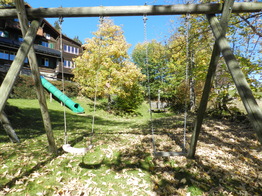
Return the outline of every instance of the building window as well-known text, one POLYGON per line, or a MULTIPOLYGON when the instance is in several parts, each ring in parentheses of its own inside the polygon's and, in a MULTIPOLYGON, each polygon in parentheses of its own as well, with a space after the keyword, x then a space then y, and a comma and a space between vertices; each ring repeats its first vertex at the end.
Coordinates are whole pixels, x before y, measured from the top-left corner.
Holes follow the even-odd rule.
POLYGON ((42 46, 47 47, 48 47, 48 42, 46 42, 42 41, 42 46))
POLYGON ((75 54, 78 55, 79 53, 79 52, 78 48, 75 48, 75 54))
POLYGON ((23 37, 21 36, 19 36, 18 39, 21 43, 23 41, 23 37))
POLYGON ((9 60, 9 55, 8 51, 0 50, 0 59, 4 59, 9 60))
POLYGON ((53 43, 49 43, 49 48, 52 48, 53 50, 53 43))
POLYGON ((14 59, 16 55, 14 52, 10 52, 10 60, 14 60, 14 59))
POLYGON ((79 53, 79 48, 73 47, 74 46, 64 45, 64 52, 68 52, 69 53, 78 55, 79 53))
POLYGON ((42 66, 49 67, 49 59, 47 58, 42 58, 42 66))
POLYGON ((75 63, 71 61, 65 60, 64 61, 64 67, 70 68, 74 68, 75 67, 75 63))

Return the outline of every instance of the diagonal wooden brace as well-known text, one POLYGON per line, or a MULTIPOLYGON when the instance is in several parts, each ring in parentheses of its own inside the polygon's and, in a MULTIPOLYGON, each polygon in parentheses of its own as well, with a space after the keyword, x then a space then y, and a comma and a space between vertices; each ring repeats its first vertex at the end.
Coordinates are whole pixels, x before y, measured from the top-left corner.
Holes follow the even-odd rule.
POLYGON ((216 43, 217 43, 222 53, 228 68, 233 79, 239 94, 247 112, 250 121, 257 134, 259 140, 262 145, 262 112, 259 107, 256 101, 241 69, 238 65, 238 63, 225 36, 224 36, 222 28, 217 18, 213 15, 207 15, 208 20, 212 29, 214 35, 216 39, 216 43))
MULTIPOLYGON (((40 77, 40 73, 39 71, 38 64, 35 52, 33 46, 29 49, 28 58, 33 78, 36 90, 36 93, 38 98, 42 116, 43 121, 49 145, 49 152, 57 154, 57 149, 55 144, 55 140, 53 134, 50 117, 49 115, 43 88, 40 77)), ((23 35, 24 37, 29 27, 27 18, 26 11, 23 0, 15 0, 15 2, 17 13, 18 18, 20 23, 21 29, 23 35)))
POLYGON ((31 26, 25 36, 23 41, 9 70, 6 75, 4 80, 0 88, 0 93, 1 97, 0 102, 0 113, 2 112, 8 98, 12 89, 16 79, 23 65, 30 48, 32 45, 36 36, 37 31, 42 21, 42 19, 38 20, 36 20, 32 21, 31 26))
MULTIPOLYGON (((188 158, 193 159, 195 155, 196 148, 197 142, 200 132, 204 116, 207 106, 209 96, 215 75, 216 70, 220 55, 220 51, 219 47, 217 43, 214 44, 214 45, 210 63, 208 71, 206 78, 206 80, 200 103, 197 114, 197 119, 196 119, 193 133, 191 139, 190 147, 188 151, 188 158)), ((229 0, 224 3, 221 20, 220 23, 223 29, 223 35, 224 33, 225 35, 228 24, 232 10, 233 4, 234 4, 234 0, 229 0)))

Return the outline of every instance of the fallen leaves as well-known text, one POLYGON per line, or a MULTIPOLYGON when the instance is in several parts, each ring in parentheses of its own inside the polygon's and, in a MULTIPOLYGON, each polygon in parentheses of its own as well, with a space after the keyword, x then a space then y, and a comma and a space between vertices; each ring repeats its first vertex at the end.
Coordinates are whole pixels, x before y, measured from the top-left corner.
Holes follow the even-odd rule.
MULTIPOLYGON (((36 152, 27 152, 26 146, 22 146, 20 150, 17 150, 17 160, 0 159, 1 166, 0 171, 0 176, 5 182, 9 182, 15 179, 12 188, 7 186, 0 189, 0 195, 11 194, 20 191, 19 194, 24 195, 28 192, 29 183, 42 188, 45 192, 40 190, 34 194, 41 195, 47 194, 60 196, 71 195, 115 195, 119 194, 126 195, 194 195, 190 189, 194 186, 200 191, 199 195, 219 195, 219 193, 226 195, 258 195, 262 193, 262 158, 261 147, 253 134, 254 132, 250 127, 242 124, 224 121, 214 121, 210 120, 205 122, 199 138, 195 160, 189 160, 184 157, 171 157, 159 158, 153 157, 152 138, 145 130, 126 128, 118 134, 114 133, 101 133, 94 149, 86 155, 84 163, 81 164, 81 158, 68 154, 61 154, 47 162, 45 157, 40 156, 39 161, 34 158, 32 154, 39 152, 43 148, 35 149, 36 152), (24 167, 30 168, 29 173, 24 167), (44 164, 39 164, 42 160, 44 164)), ((183 131, 181 128, 165 128, 165 134, 163 124, 160 128, 156 127, 156 144, 158 150, 169 151, 177 151, 182 150, 178 144, 181 140, 183 131)), ((4 145, 5 151, 10 152, 15 150, 14 146, 10 145, 4 145)), ((170 118, 169 123, 175 122, 174 117, 170 118)), ((191 133, 187 133, 187 139, 191 137, 191 133)), ((29 139, 26 144, 22 143, 21 145, 28 145, 29 139)))

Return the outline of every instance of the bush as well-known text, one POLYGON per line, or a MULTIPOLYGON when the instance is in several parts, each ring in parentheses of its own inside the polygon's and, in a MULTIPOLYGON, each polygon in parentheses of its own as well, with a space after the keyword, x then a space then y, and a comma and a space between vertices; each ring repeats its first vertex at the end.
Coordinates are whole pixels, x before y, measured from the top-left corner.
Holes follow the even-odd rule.
MULTIPOLYGON (((33 78, 30 76, 22 75, 18 77, 16 81, 12 92, 10 96, 10 98, 11 98, 20 99, 18 98, 27 99, 37 99, 36 90, 35 90, 33 78)), ((79 90, 76 84, 74 83, 69 82, 65 81, 65 92, 66 96, 71 97, 75 97, 78 95, 79 91, 79 90)), ((63 86, 61 81, 48 81, 52 84, 58 89, 62 92, 63 86)), ((44 90, 46 98, 50 97, 49 96, 49 92, 46 90, 44 90)))
POLYGON ((138 84, 134 85, 133 85, 132 89, 123 89, 126 90, 128 92, 125 97, 119 96, 116 98, 114 107, 113 108, 118 111, 118 113, 122 114, 127 113, 131 114, 136 113, 134 114, 138 113, 136 111, 140 105, 141 105, 144 100, 144 96, 143 94, 142 87, 138 84))
POLYGON ((22 75, 18 77, 14 85, 12 92, 10 96, 10 98, 14 98, 16 99, 20 98, 25 99, 36 99, 37 97, 34 86, 34 82, 32 77, 26 76, 24 75, 22 75))

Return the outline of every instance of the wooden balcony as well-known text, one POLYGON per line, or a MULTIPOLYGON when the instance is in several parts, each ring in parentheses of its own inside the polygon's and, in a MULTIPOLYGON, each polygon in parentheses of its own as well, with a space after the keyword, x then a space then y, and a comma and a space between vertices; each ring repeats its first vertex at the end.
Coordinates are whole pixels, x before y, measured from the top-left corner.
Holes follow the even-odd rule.
MULTIPOLYGON (((63 66, 63 70, 64 74, 71 75, 73 76, 74 74, 72 72, 72 68, 64 67, 63 66)), ((60 62, 56 69, 57 74, 58 73, 62 73, 62 65, 61 67, 62 63, 60 62)))

